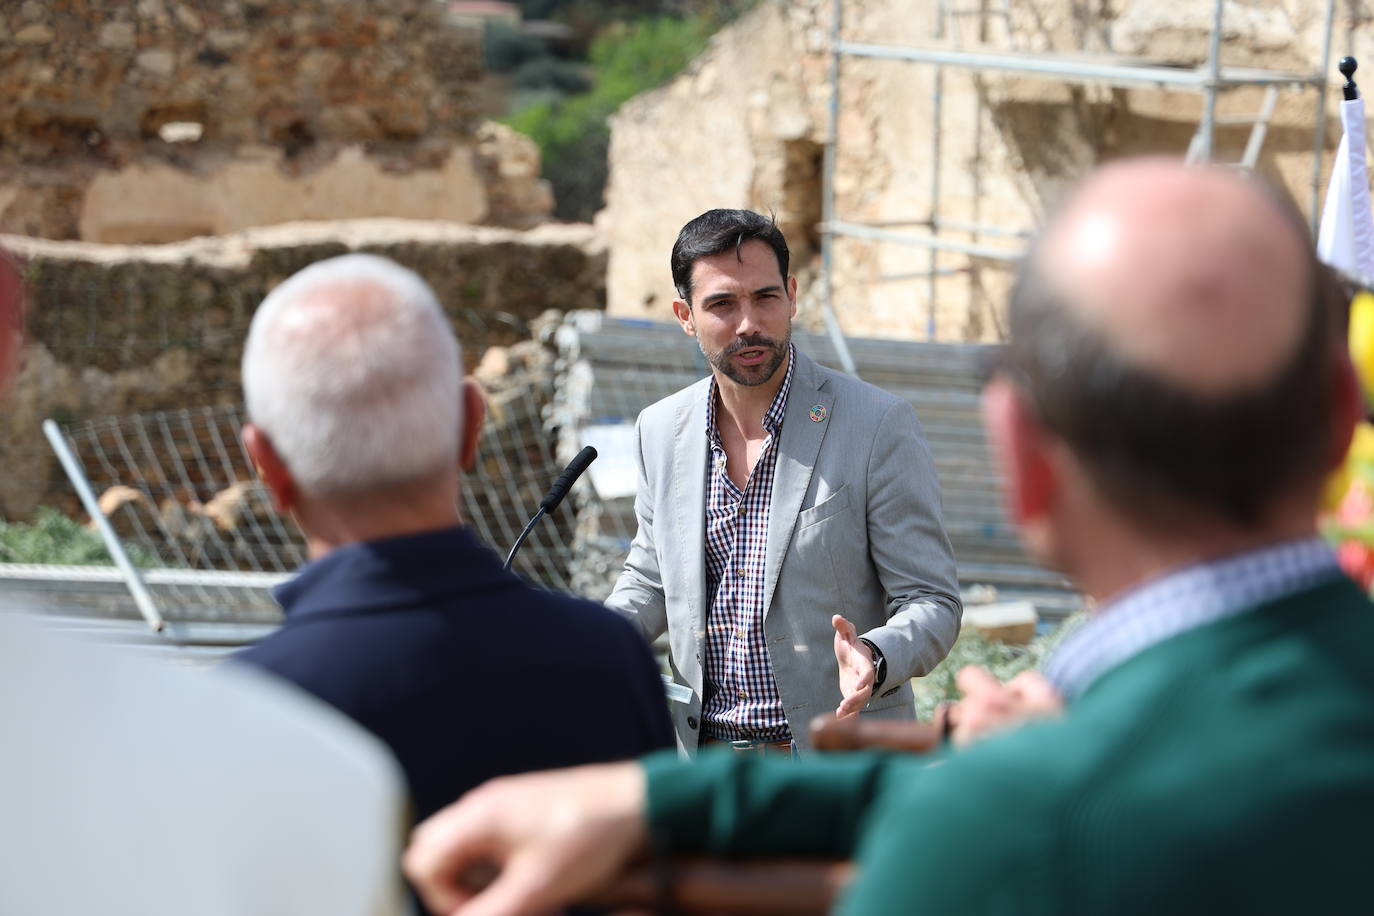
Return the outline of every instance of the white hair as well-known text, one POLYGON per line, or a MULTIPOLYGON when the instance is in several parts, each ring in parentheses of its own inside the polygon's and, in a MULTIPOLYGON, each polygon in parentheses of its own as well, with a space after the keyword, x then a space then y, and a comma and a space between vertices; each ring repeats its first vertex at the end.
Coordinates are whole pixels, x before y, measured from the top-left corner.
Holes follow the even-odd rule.
POLYGON ((298 486, 307 494, 325 496, 356 493, 421 479, 456 464, 460 423, 462 365, 457 340, 430 287, 416 273, 375 255, 351 254, 318 262, 301 270, 273 289, 254 313, 241 366, 248 418, 266 433, 298 486))

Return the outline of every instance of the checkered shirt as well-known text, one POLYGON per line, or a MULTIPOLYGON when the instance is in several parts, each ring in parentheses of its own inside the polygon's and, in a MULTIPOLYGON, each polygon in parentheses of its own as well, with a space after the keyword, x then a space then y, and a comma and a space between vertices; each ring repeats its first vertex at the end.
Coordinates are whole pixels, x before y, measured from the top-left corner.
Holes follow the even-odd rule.
POLYGON ((1064 639, 1044 665, 1043 673, 1067 699, 1075 699, 1103 674, 1133 656, 1176 635, 1237 614, 1342 576, 1332 549, 1317 537, 1289 541, 1212 562, 1188 566, 1136 587, 1101 608, 1090 620, 1064 639))
POLYGON ((714 379, 709 387, 706 434, 709 450, 705 529, 705 548, 708 597, 706 691, 703 715, 704 733, 719 740, 783 741, 791 737, 773 674, 763 632, 765 558, 770 504, 778 453, 777 446, 795 365, 794 348, 789 347, 787 370, 778 391, 762 421, 768 437, 742 492, 727 474, 727 459, 717 427, 717 388, 714 379))

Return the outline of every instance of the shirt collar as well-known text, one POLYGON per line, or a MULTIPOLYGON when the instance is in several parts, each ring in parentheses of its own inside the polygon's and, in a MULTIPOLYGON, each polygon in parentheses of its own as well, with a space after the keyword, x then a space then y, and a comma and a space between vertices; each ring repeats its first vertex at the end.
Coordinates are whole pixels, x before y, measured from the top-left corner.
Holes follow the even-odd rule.
POLYGON ((1314 537, 1292 540, 1210 562, 1183 567, 1132 588, 1099 609, 1091 619, 1064 639, 1045 663, 1044 674, 1066 698, 1076 698, 1106 672, 1147 649, 1174 636, 1238 614, 1342 576, 1331 548, 1322 540, 1314 537))
MULTIPOLYGON (((769 432, 775 435, 782 424, 796 366, 796 353, 794 344, 789 343, 788 348, 787 366, 783 380, 763 419, 763 426, 769 432)), ((714 445, 720 444, 717 422, 717 383, 713 374, 707 392, 707 439, 714 445)))
POLYGON ((500 559, 465 525, 441 530, 344 545, 303 566, 291 580, 273 589, 273 594, 289 621, 320 613, 340 614, 362 612, 433 601, 435 597, 521 584, 515 575, 501 568, 500 559))

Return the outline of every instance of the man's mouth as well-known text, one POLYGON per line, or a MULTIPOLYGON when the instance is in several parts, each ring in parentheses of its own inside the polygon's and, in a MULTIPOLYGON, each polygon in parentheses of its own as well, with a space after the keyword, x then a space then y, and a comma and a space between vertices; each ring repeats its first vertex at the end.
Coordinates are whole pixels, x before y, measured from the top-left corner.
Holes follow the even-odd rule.
POLYGON ((737 351, 734 357, 737 361, 750 366, 762 364, 768 357, 770 353, 769 348, 763 347, 747 347, 737 351))

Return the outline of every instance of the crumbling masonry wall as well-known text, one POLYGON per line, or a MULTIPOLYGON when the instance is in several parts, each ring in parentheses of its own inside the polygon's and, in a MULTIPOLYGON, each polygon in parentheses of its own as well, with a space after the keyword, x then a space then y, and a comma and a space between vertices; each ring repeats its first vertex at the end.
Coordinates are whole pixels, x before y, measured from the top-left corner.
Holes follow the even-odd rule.
MULTIPOLYGON (((793 267, 802 284, 801 323, 818 328, 820 164, 827 126, 830 0, 762 0, 754 11, 714 37, 708 49, 677 79, 624 105, 613 121, 607 206, 597 219, 610 247, 609 313, 667 319, 672 294, 667 255, 683 222, 711 207, 748 207, 776 215, 795 251, 793 267)), ((841 72, 836 214, 843 219, 928 232, 933 186, 939 190, 939 218, 1029 231, 1066 186, 1100 161, 1133 154, 1183 154, 1201 114, 1201 95, 1068 84, 945 68, 939 82, 943 129, 936 135, 936 68, 923 64, 845 58, 841 72)), ((845 0, 845 37, 852 41, 1138 55, 1159 63, 1193 66, 1205 61, 1213 5, 1195 0, 1129 0, 1111 5, 1067 0, 1012 0, 1007 4, 942 4, 963 11, 939 21, 937 0, 845 0)), ((931 318, 937 340, 997 340, 1010 270, 1004 262, 944 252, 932 262, 924 249, 841 239, 835 247, 835 299, 841 325, 850 334, 924 338, 931 318), (933 265, 937 273, 933 310, 926 279, 933 265)), ((1225 64, 1307 73, 1321 66, 1324 4, 1299 0, 1227 0, 1223 48, 1225 64)), ((1314 93, 1282 92, 1257 169, 1285 185, 1305 210, 1309 207, 1314 93)), ((1373 61, 1368 4, 1341 4, 1351 14, 1338 24, 1333 58, 1347 52, 1373 61)), ((1240 124, 1217 129, 1216 160, 1239 161, 1250 128, 1240 124)), ((1262 90, 1224 92, 1217 111, 1223 117, 1258 113, 1262 90)), ((1016 248, 1019 241, 943 228, 950 240, 1016 248)), ((1335 91, 1329 91, 1325 171, 1339 136, 1335 91)))
POLYGON ((553 205, 547 185, 538 179, 538 153, 529 141, 497 125, 484 125, 475 92, 483 71, 479 33, 444 24, 442 3, 423 0, 8 0, 0 5, 0 231, 52 238, 126 243, 162 242, 293 220, 391 216, 525 227, 545 220, 553 205))
POLYGON ((65 421, 240 402, 239 369, 243 343, 253 311, 269 289, 310 262, 352 251, 373 251, 418 271, 433 287, 452 318, 470 366, 475 366, 486 346, 510 344, 529 337, 529 323, 548 309, 599 309, 604 305, 605 251, 590 227, 549 225, 523 231, 399 220, 365 220, 333 223, 301 223, 158 246, 115 246, 0 236, 0 244, 21 260, 30 298, 24 366, 0 417, 0 518, 19 520, 43 504, 78 513, 74 497, 40 433, 45 417, 65 421))

